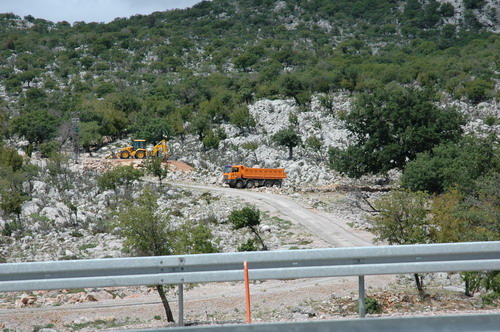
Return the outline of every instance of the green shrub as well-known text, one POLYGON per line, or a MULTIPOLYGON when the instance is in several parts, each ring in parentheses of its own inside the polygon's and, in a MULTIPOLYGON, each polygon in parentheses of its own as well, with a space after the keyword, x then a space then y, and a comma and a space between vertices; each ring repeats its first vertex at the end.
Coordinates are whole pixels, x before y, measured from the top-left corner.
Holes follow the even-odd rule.
POLYGON ((496 293, 487 293, 489 294, 482 295, 481 298, 483 305, 488 306, 490 306, 496 304, 500 299, 500 294, 496 293))
POLYGON ((21 226, 18 222, 14 221, 6 223, 5 223, 4 227, 2 230, 2 235, 5 236, 11 236, 13 232, 18 231, 16 230, 21 230, 21 226))
POLYGON ((452 143, 442 144, 432 149, 432 151, 418 154, 415 160, 408 163, 401 178, 403 187, 416 191, 419 190, 439 194, 444 192, 458 185, 462 190, 470 187, 477 178, 491 172, 500 171, 500 157, 498 151, 498 144, 493 136, 488 138, 467 137, 456 143, 452 143))
POLYGON ((376 298, 370 297, 366 297, 365 300, 365 312, 369 314, 379 314, 383 311, 381 306, 378 302, 376 298))
POLYGON ((124 185, 128 188, 133 182, 139 180, 145 173, 141 170, 135 169, 132 164, 129 166, 119 166, 102 174, 98 179, 98 185, 101 190, 110 190, 108 189, 116 190, 119 186, 124 185))
POLYGON ((241 252, 257 251, 259 250, 256 245, 254 240, 252 239, 248 239, 245 243, 241 244, 238 248, 238 251, 241 252))
POLYGON ((217 136, 215 134, 212 130, 209 130, 205 137, 202 140, 203 146, 205 150, 218 149, 220 141, 220 138, 217 136))
POLYGON ((476 104, 491 98, 493 94, 494 82, 488 81, 481 79, 475 79, 465 83, 464 90, 465 94, 470 101, 476 104))
POLYGON ((59 149, 59 145, 58 143, 54 141, 49 141, 51 142, 41 143, 39 149, 42 155, 42 157, 47 158, 54 156, 58 151, 59 149))

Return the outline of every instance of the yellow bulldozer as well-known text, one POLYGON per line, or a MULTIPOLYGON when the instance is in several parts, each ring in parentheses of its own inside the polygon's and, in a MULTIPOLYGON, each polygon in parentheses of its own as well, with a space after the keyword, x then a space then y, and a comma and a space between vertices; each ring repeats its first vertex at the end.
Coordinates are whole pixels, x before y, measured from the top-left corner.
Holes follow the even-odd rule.
POLYGON ((161 157, 167 160, 167 155, 168 149, 166 144, 166 140, 164 139, 159 143, 151 150, 146 149, 146 140, 142 139, 135 139, 132 143, 134 145, 122 148, 114 155, 111 157, 117 158, 126 159, 130 158, 143 159, 150 156, 161 157))

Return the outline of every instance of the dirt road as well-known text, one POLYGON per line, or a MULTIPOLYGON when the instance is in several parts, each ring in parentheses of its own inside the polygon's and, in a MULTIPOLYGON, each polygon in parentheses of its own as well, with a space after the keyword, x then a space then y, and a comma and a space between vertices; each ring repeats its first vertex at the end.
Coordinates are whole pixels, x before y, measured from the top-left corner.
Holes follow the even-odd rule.
POLYGON ((282 195, 252 190, 227 188, 204 185, 198 185, 179 183, 169 183, 172 185, 207 191, 218 192, 234 197, 236 196, 262 209, 267 210, 289 220, 302 225, 326 242, 332 247, 348 247, 369 246, 373 245, 373 235, 366 231, 354 229, 347 225, 347 221, 339 214, 326 213, 313 209, 298 201, 282 195))

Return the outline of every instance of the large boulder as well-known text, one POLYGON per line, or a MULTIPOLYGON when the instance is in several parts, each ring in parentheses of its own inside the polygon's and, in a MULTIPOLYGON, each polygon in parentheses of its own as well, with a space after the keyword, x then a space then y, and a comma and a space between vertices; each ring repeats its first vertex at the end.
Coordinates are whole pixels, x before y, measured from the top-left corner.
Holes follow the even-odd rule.
POLYGON ((24 218, 28 217, 34 214, 38 214, 40 212, 42 204, 41 200, 37 198, 33 198, 32 200, 24 202, 22 206, 22 208, 21 217, 24 218))

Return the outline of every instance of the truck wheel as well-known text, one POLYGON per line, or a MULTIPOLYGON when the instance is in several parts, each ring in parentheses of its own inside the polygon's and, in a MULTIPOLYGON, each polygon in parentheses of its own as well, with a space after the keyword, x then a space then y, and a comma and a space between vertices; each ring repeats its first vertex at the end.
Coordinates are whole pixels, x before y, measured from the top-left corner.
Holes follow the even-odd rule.
POLYGON ((236 188, 241 189, 243 188, 243 182, 241 181, 237 181, 235 185, 236 188))
POLYGON ((254 182, 252 181, 248 181, 246 185, 246 188, 250 189, 254 187, 254 182))
POLYGON ((272 187, 273 185, 273 181, 270 181, 268 180, 264 182, 264 186, 267 187, 272 187))
POLYGON ((281 188, 282 184, 282 182, 280 181, 275 181, 273 185, 279 188, 281 188))
POLYGON ((145 152, 143 151, 137 151, 136 156, 137 159, 144 159, 145 157, 145 152))
POLYGON ((128 159, 130 155, 128 151, 122 151, 120 154, 120 158, 123 159, 128 159))

